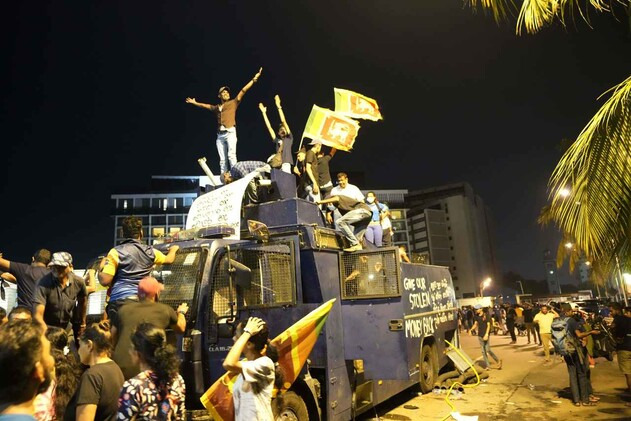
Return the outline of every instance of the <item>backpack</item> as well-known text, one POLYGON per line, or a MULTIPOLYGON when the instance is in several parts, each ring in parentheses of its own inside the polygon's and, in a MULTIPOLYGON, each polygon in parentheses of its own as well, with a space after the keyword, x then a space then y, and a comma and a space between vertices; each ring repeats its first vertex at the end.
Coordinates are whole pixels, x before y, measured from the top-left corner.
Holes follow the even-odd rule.
POLYGON ((551 338, 556 354, 562 356, 567 356, 576 352, 576 341, 572 332, 568 332, 568 317, 563 317, 554 319, 551 326, 551 338))

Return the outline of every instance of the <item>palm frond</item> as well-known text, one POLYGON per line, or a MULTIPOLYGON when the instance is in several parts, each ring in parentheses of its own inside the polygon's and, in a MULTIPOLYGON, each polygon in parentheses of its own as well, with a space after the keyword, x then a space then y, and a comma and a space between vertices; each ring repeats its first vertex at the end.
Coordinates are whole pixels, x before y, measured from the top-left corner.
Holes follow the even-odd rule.
POLYGON ((554 171, 549 181, 550 203, 543 219, 540 215, 539 222, 554 222, 562 232, 570 236, 581 251, 601 261, 610 261, 614 252, 621 253, 625 261, 629 260, 631 247, 629 234, 631 230, 631 76, 613 89, 611 96, 581 132, 576 140, 563 156, 554 171), (565 189, 569 189, 570 193, 566 198, 559 193, 565 189))
POLYGON ((485 12, 491 12, 496 23, 499 23, 507 20, 509 16, 516 10, 516 6, 513 0, 464 0, 475 12, 479 6, 485 12))
POLYGON ((524 27, 527 33, 533 34, 537 32, 545 25, 547 25, 551 22, 555 15, 553 7, 555 11, 557 2, 549 0, 524 0, 517 19, 516 32, 520 36, 524 27))

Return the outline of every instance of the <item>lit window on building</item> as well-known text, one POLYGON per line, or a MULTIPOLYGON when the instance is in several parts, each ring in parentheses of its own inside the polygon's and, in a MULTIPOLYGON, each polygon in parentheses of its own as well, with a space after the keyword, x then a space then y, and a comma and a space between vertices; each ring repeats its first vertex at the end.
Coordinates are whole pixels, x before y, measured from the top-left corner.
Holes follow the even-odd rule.
POLYGON ((153 227, 152 230, 152 237, 159 237, 164 236, 165 232, 165 228, 163 227, 153 227))
POLYGON ((127 209, 128 207, 128 202, 127 200, 123 200, 123 209, 127 209))
POLYGON ((169 233, 172 234, 176 233, 181 231, 181 227, 170 227, 169 229, 169 233))

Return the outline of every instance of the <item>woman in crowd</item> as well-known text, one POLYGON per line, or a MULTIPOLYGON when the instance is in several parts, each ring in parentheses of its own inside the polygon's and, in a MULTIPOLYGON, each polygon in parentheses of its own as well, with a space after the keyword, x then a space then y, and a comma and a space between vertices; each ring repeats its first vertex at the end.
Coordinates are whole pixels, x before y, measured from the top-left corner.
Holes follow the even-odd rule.
POLYGON ((141 372, 136 376, 126 381, 121 391, 118 403, 118 420, 132 419, 137 420, 186 420, 185 399, 185 386, 184 381, 178 372, 180 362, 177 357, 175 348, 167 343, 165 331, 149 323, 144 323, 139 325, 132 337, 132 359, 139 365, 141 372))
POLYGON ((78 385, 81 372, 79 365, 68 347, 68 336, 64 329, 56 327, 49 327, 46 332, 46 336, 51 344, 51 353, 55 362, 55 378, 47 391, 37 396, 35 400, 35 417, 38 421, 59 420, 63 420, 66 407, 70 399, 75 393, 78 385))
POLYGON ((282 385, 282 376, 277 365, 278 357, 277 351, 269 342, 269 331, 266 323, 259 318, 251 317, 245 325, 241 321, 237 326, 234 339, 235 343, 228 354, 223 364, 224 369, 239 375, 233 387, 233 397, 236 421, 249 421, 253 420, 270 421, 274 419, 271 406, 272 393, 275 384, 282 385), (245 356, 246 360, 240 362, 241 353, 245 356))
POLYGON ((64 419, 69 420, 89 421, 98 420, 115 421, 117 416, 117 398, 124 381, 123 375, 117 364, 110 358, 111 346, 110 326, 108 321, 93 324, 87 328, 79 340, 79 347, 78 352, 81 362, 89 367, 82 375, 77 391, 67 408, 64 419))
POLYGON ((366 240, 378 247, 382 247, 383 232, 381 224, 381 220, 383 216, 387 215, 388 209, 386 205, 379 203, 374 192, 371 191, 366 194, 366 202, 369 206, 372 212, 372 218, 366 230, 365 236, 366 240))

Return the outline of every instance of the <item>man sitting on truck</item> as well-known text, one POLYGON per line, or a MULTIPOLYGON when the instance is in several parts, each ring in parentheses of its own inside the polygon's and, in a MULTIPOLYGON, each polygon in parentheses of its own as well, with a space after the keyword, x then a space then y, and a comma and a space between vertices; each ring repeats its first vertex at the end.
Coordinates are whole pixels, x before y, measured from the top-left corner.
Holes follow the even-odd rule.
POLYGON ((141 242, 143 236, 142 219, 132 216, 124 218, 122 227, 123 235, 126 239, 119 245, 111 249, 107 255, 105 263, 98 276, 101 285, 106 286, 112 285, 110 299, 106 309, 108 318, 112 319, 114 315, 123 304, 138 301, 138 285, 140 280, 150 275, 155 264, 172 264, 179 246, 175 245, 169 248, 169 252, 166 256, 158 250, 141 242))
MULTIPOLYGON (((336 207, 342 216, 335 221, 336 229, 342 232, 351 245, 343 250, 349 252, 363 250, 360 242, 355 233, 359 233, 366 228, 372 216, 372 212, 369 206, 362 202, 349 197, 340 195, 336 195, 324 200, 319 200, 316 204, 330 204, 336 207)), ((332 224, 332 212, 327 212, 327 221, 332 224)))

